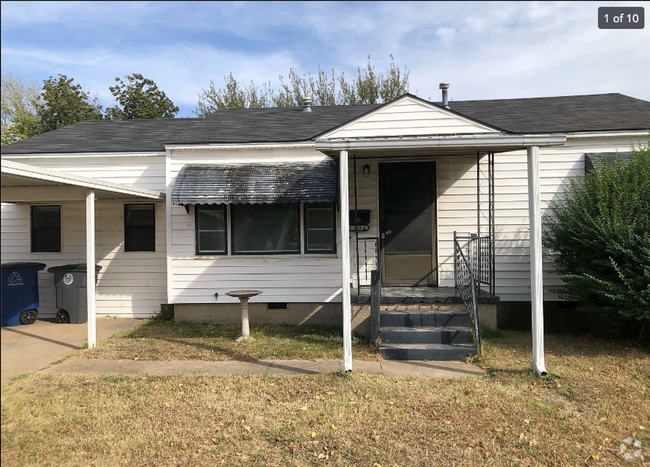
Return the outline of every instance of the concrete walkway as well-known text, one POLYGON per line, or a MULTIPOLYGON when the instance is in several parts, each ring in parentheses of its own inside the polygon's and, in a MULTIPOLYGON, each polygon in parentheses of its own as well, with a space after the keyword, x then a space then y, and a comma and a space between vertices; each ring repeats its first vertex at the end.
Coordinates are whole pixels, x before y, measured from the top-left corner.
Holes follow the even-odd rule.
MULTIPOLYGON (((42 369, 51 363, 68 355, 74 350, 82 347, 87 341, 87 324, 61 324, 50 321, 38 320, 33 324, 7 327, 2 327, 0 331, 1 353, 1 384, 18 375, 42 369)), ((97 340, 101 341, 119 332, 133 329, 144 322, 140 319, 127 319, 97 318, 97 340)))
MULTIPOLYGON (((309 375, 338 372, 343 370, 341 361, 335 360, 308 361, 300 360, 274 360, 246 362, 238 361, 147 361, 88 359, 72 359, 45 369, 45 373, 98 374, 132 374, 166 375, 187 374, 220 375, 309 375)), ((377 362, 353 361, 353 373, 357 372, 376 375, 420 376, 438 378, 455 378, 471 376, 482 376, 485 372, 477 366, 461 362, 401 361, 383 361, 377 362)))

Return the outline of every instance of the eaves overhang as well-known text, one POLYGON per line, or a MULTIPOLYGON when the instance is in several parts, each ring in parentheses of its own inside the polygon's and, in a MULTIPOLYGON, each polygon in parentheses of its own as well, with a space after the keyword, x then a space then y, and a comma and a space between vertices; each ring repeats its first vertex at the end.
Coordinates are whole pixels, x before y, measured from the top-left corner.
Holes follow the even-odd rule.
POLYGON ((336 155, 339 151, 346 150, 358 154, 380 154, 388 153, 396 155, 453 155, 474 154, 478 152, 490 152, 499 153, 520 150, 533 146, 543 147, 564 145, 566 141, 566 136, 562 134, 546 134, 520 135, 500 134, 494 135, 475 134, 471 135, 431 135, 400 137, 377 137, 355 138, 323 139, 316 140, 315 148, 329 155, 336 155))

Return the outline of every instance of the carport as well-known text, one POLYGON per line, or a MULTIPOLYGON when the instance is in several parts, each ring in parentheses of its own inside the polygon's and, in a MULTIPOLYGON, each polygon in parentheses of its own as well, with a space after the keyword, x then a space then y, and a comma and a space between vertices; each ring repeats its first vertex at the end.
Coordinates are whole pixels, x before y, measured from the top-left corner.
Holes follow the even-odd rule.
POLYGON ((95 200, 150 200, 159 201, 164 199, 164 193, 141 188, 137 188, 61 172, 37 166, 12 161, 2 160, 1 173, 1 199, 2 203, 24 204, 48 202, 85 201, 86 240, 88 331, 88 347, 92 348, 96 346, 97 340, 95 304, 96 299, 95 286, 96 279, 95 268, 95 200))

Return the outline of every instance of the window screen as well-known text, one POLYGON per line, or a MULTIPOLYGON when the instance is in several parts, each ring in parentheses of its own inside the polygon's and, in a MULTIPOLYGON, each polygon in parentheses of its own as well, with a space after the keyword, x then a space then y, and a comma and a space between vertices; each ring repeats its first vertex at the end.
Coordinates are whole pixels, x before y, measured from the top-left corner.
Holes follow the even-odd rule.
POLYGON ((334 207, 332 203, 313 203, 305 205, 305 237, 306 247, 304 251, 314 253, 331 253, 335 252, 336 247, 334 207))
POLYGON ((233 253, 238 254, 294 253, 300 253, 299 204, 238 204, 231 207, 232 221, 233 253))
POLYGON ((48 206, 31 206, 31 252, 61 252, 61 223, 60 206, 56 205, 50 205, 48 206))
POLYGON ((155 251, 155 204, 125 204, 124 208, 124 220, 125 246, 124 251, 128 252, 143 251, 155 251))
POLYGON ((222 254, 226 253, 226 205, 197 205, 195 209, 196 229, 196 254, 222 254))

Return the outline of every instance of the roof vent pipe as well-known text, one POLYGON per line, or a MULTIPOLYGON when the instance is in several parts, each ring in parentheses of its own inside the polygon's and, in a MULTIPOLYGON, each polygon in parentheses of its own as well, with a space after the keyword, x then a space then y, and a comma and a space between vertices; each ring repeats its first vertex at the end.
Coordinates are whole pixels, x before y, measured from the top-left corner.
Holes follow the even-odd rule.
POLYGON ((442 104, 445 108, 449 109, 450 108, 448 102, 448 92, 449 84, 444 82, 443 82, 439 84, 439 87, 442 91, 442 104))
POLYGON ((311 112, 312 111, 311 107, 312 101, 311 97, 304 97, 303 102, 304 104, 303 111, 307 112, 311 112))

